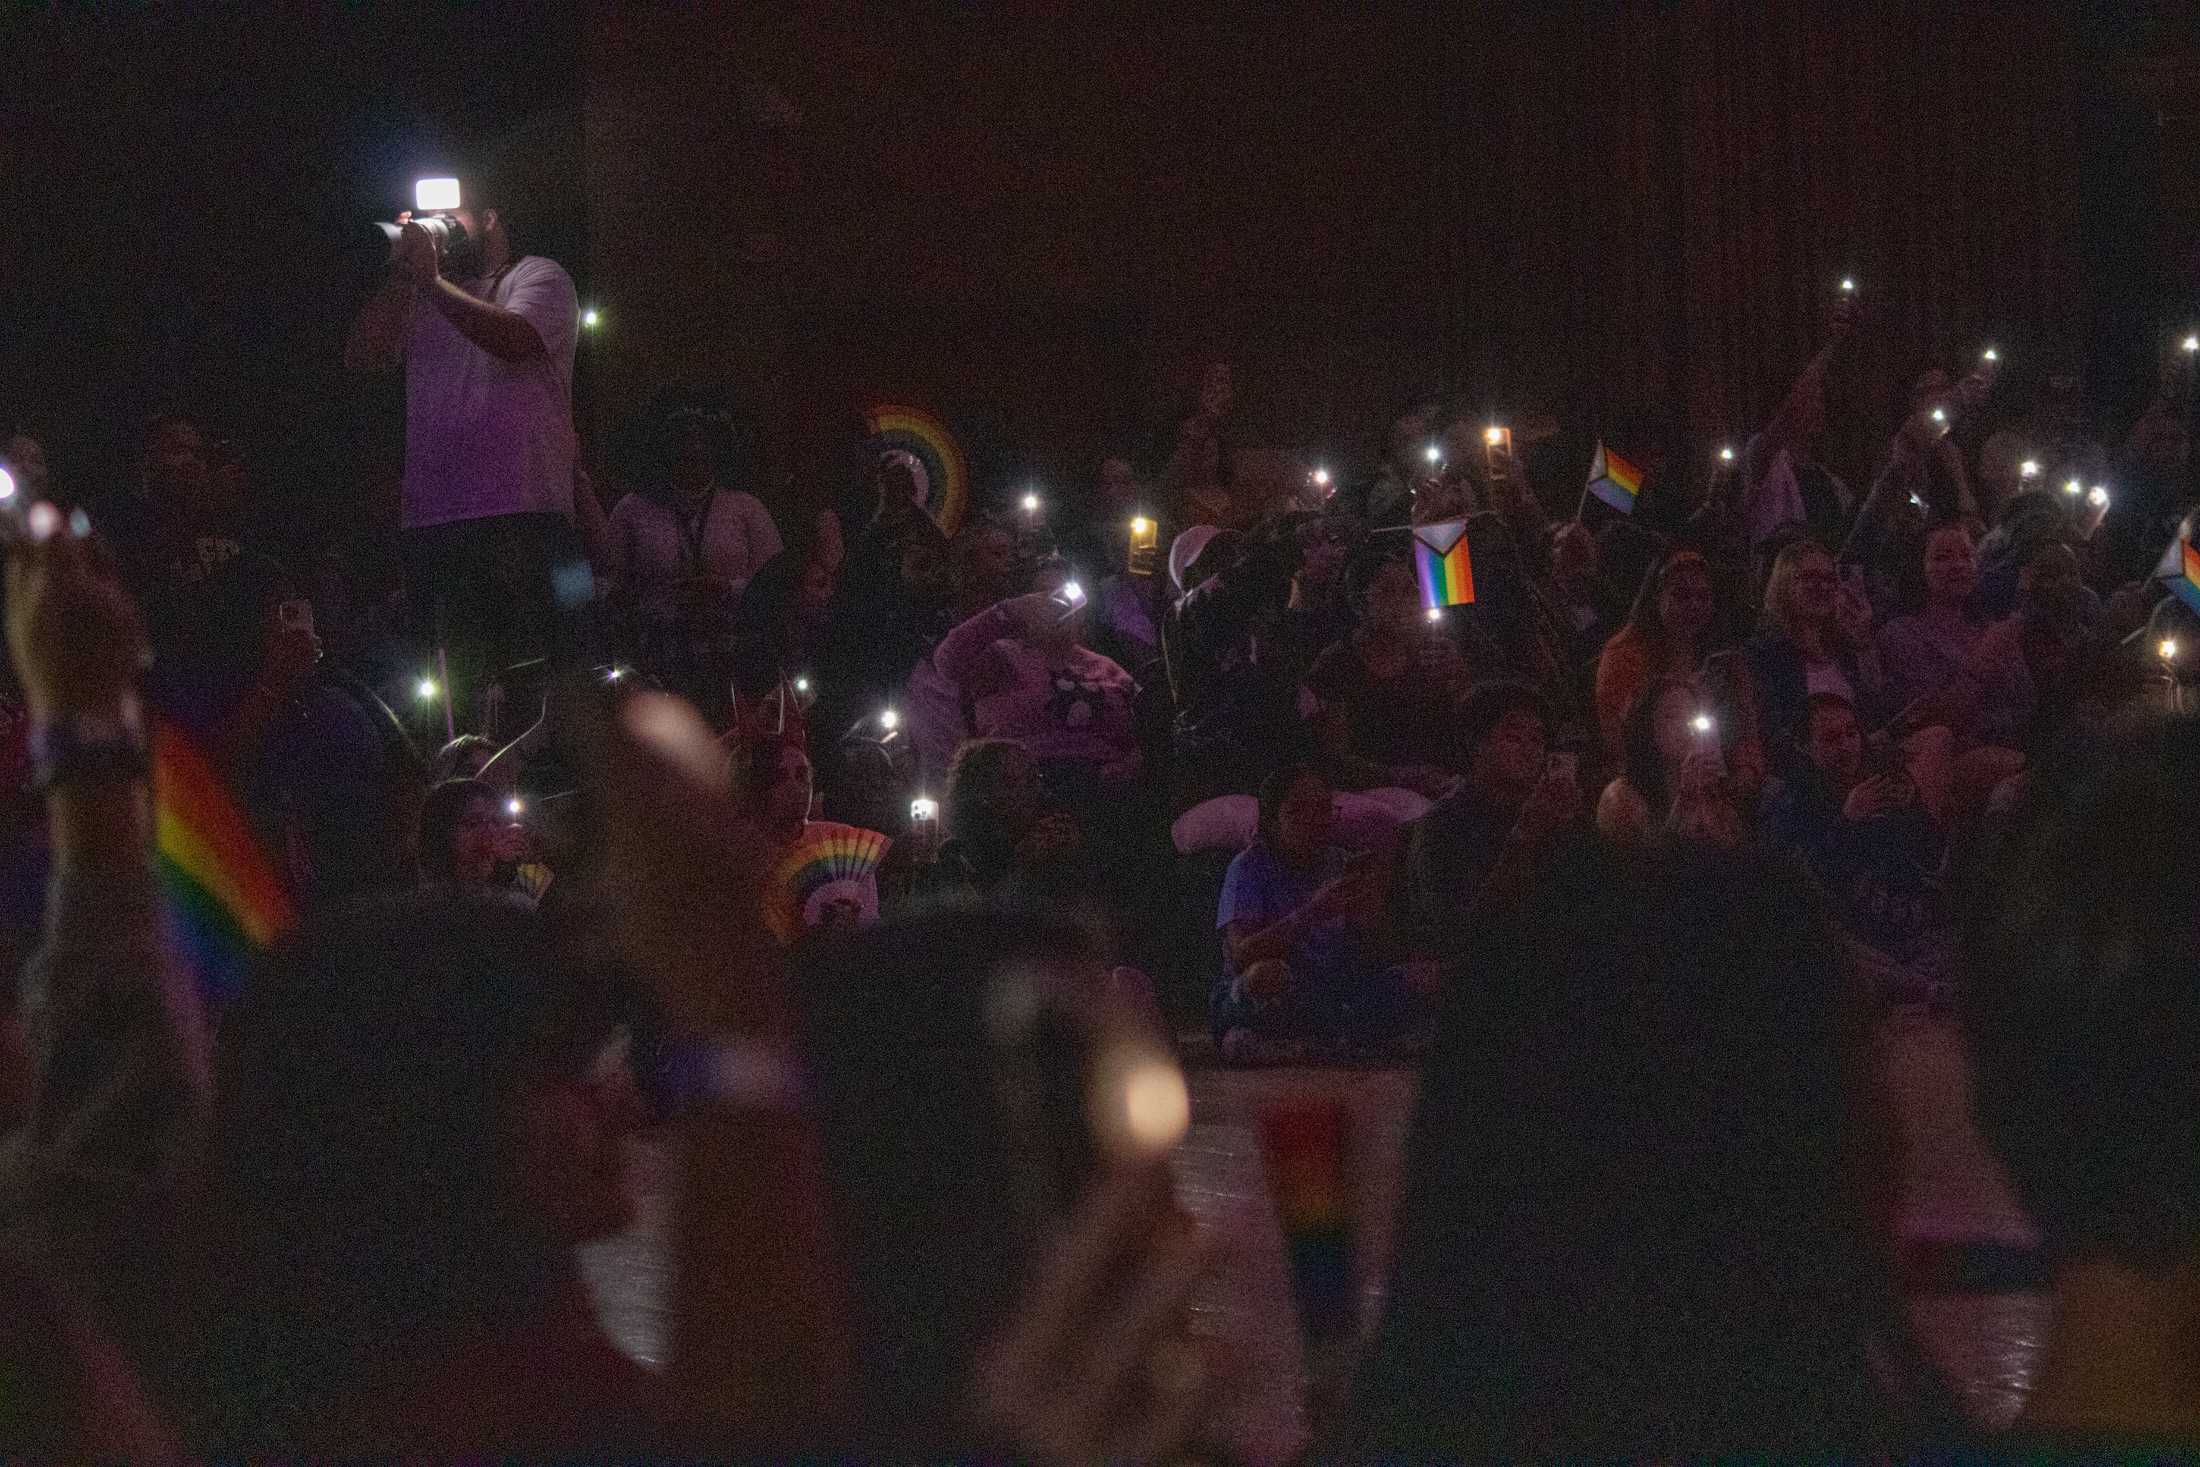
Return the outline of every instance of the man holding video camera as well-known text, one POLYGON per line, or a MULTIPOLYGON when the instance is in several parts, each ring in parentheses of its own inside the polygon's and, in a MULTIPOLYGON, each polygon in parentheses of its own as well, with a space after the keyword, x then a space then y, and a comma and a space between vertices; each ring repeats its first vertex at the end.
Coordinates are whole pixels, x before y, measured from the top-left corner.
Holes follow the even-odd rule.
POLYGON ((507 208, 459 208, 453 183, 444 208, 383 227, 393 237, 388 275, 359 312, 346 347, 347 366, 363 372, 405 363, 407 419, 402 502, 407 588, 417 629, 435 638, 449 660, 444 675, 455 709, 476 708, 499 669, 535 652, 553 609, 550 575, 557 566, 580 557, 574 531, 574 441, 571 390, 579 315, 575 286, 564 268, 545 257, 515 253, 507 208))

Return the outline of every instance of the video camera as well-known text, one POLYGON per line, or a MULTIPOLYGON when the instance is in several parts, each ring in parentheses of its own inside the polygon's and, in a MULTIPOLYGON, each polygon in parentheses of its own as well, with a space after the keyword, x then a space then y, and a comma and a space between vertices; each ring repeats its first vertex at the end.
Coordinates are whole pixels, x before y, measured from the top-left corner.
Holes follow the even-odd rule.
MULTIPOLYGON (((459 182, 456 178, 426 178, 415 181, 415 205, 410 221, 428 233, 440 257, 462 250, 468 240, 467 229, 454 212, 462 206, 459 182)), ((375 226, 393 254, 403 226, 397 223, 378 221, 375 226)))

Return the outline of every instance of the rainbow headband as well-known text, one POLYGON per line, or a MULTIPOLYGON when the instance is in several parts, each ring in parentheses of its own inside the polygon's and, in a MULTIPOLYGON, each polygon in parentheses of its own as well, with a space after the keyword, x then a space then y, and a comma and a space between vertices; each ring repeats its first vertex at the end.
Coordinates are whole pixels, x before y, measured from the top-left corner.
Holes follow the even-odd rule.
POLYGON ((295 911, 288 891, 211 761, 174 724, 156 719, 152 741, 157 863, 182 955, 209 1001, 233 997, 256 953, 268 949, 295 924, 295 911))
POLYGON ((866 429, 875 450, 899 449, 914 455, 925 471, 927 490, 924 508, 945 534, 953 536, 965 513, 968 499, 968 473, 965 457, 955 437, 936 417, 920 408, 899 404, 876 404, 866 414, 866 429))

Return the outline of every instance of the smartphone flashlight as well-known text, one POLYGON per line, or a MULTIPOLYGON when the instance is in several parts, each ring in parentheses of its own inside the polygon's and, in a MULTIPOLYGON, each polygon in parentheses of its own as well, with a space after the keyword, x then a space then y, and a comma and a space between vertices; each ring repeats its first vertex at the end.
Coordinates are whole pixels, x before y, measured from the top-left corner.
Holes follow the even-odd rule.
POLYGON ((1130 520, 1129 525, 1131 548, 1135 550, 1150 550, 1157 547, 1158 525, 1153 519, 1144 515, 1136 515, 1130 520))
POLYGON ((1433 624, 1441 623, 1444 619, 1443 609, 1439 607, 1429 607, 1425 613, 1427 621, 1433 624))
POLYGON ((1021 499, 1021 507, 1025 514, 1034 517, 1038 514, 1040 507, 1040 499, 1036 493, 1027 492, 1021 499))
POLYGON ((1945 425, 1947 421, 1947 413, 1943 407, 1934 407, 1930 413, 1931 420, 1937 424, 1945 425))
POLYGON ((0 467, 0 501, 12 500, 15 494, 16 486, 13 476, 4 467, 0 467))
POLYGON ((2083 485, 2078 479, 2071 479, 2066 481, 2063 487, 2063 492, 2067 495, 2075 497, 2083 493, 2083 485))
POLYGON ((1086 604, 1086 595, 1081 586, 1074 580, 1067 580, 1057 589, 1049 594, 1049 600, 1061 609, 1064 620, 1073 615, 1086 604))
POLYGON ((927 797, 920 796, 913 799, 910 808, 910 818, 913 825, 927 825, 937 822, 939 815, 939 808, 937 802, 927 797))
POLYGON ((580 323, 584 328, 593 330, 601 324, 601 315, 597 308, 589 307, 582 312, 580 323))
POLYGON ((1327 488, 1331 483, 1331 474, 1325 467, 1316 467, 1311 473, 1311 481, 1316 487, 1327 488))
POLYGON ((2165 662, 2174 660, 2178 654, 2179 645, 2175 637, 2163 637, 2156 646, 2158 654, 2165 662))
POLYGON ((2200 335, 2189 335, 2182 341, 2182 350, 2188 354, 2200 353, 2200 335))
POLYGON ((2105 486, 2095 485, 2087 495, 2087 503, 2094 508, 2104 508, 2110 503, 2110 496, 2105 486))
POLYGON ((1843 294, 1854 294, 1857 288, 1854 279, 1849 277, 1843 277, 1838 285, 1843 294))
POLYGON ((434 213, 454 211, 462 207, 459 179, 446 177, 417 179, 415 185, 415 213, 434 213))
POLYGON ((2029 480, 2038 478, 2042 471, 2041 466, 2037 460, 2031 459, 2024 459, 2019 466, 2020 479, 2029 480))
POLYGON ((624 668, 614 665, 605 670, 606 681, 616 682, 622 679, 624 675, 624 668))
POLYGON ((1443 458, 1442 450, 1439 445, 1432 443, 1425 448, 1424 453, 1425 460, 1432 465, 1441 463, 1443 458))
POLYGON ((1908 500, 1911 506, 1920 509, 1924 508, 1924 502, 1921 497, 1916 492, 1912 491, 1908 496, 1908 500))
POLYGON ((419 699, 424 702, 433 700, 439 695, 440 689, 434 678, 422 677, 417 682, 415 691, 419 699))
POLYGON ((510 817, 517 819, 524 816, 526 808, 524 801, 516 796, 507 801, 506 812, 510 817))
POLYGON ((1718 451, 1718 458, 1723 463, 1731 463, 1735 461, 1737 451, 1730 445, 1722 445, 1718 451))
POLYGON ((2000 357, 1996 348, 1989 346, 1982 351, 1981 360, 1987 363, 1997 363, 2000 357))
POLYGON ((1711 716, 1706 713, 1699 712, 1690 719, 1690 729, 1699 736, 1708 736, 1714 731, 1715 723, 1711 716))
POLYGON ((898 729, 900 721, 898 711, 890 707, 881 712, 878 716, 880 727, 890 734, 898 729))
POLYGON ((798 676, 793 681, 794 690, 799 695, 807 695, 811 689, 811 680, 806 676, 798 676))

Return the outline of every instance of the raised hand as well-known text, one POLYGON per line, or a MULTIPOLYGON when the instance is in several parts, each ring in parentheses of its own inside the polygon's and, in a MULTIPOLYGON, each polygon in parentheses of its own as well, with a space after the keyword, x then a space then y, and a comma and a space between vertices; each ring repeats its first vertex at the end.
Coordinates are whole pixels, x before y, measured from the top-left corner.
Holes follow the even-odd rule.
POLYGON ((7 639, 33 718, 42 719, 81 713, 107 714, 134 703, 137 682, 152 660, 144 624, 103 545, 89 536, 89 526, 80 513, 68 524, 52 505, 41 503, 30 508, 23 534, 10 546, 7 568, 7 639))

